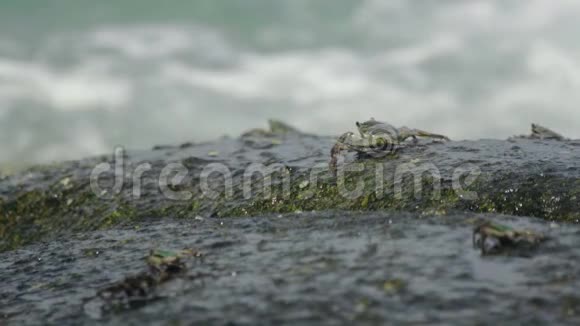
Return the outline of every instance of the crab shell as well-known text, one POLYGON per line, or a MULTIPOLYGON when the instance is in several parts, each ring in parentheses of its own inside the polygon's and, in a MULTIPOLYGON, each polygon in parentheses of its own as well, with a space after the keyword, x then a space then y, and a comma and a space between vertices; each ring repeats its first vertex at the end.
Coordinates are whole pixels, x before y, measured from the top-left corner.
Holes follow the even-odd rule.
MULTIPOLYGON (((337 171, 338 159, 343 151, 353 151, 367 154, 372 156, 381 153, 391 153, 396 151, 396 144, 390 140, 391 138, 386 135, 383 138, 379 135, 374 135, 366 139, 371 139, 365 148, 353 146, 353 138, 357 136, 352 132, 347 132, 340 136, 335 144, 331 149, 331 159, 329 163, 330 170, 336 177, 337 171)), ((362 135, 364 131, 360 131, 362 135)))
POLYGON ((189 249, 185 249, 177 252, 160 250, 151 250, 150 254, 147 258, 147 263, 151 272, 155 273, 164 274, 172 274, 179 273, 185 269, 186 265, 182 260, 182 258, 191 257, 198 257, 201 255, 199 252, 189 249))

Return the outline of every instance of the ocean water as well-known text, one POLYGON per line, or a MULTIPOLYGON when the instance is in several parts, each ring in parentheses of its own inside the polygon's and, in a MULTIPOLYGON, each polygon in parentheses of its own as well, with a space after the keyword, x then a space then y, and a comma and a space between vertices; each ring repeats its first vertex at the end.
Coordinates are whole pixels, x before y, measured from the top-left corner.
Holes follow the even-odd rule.
POLYGON ((437 0, 203 0, 187 1, 119 0, 115 1, 53 0, 43 3, 27 0, 3 0, 0 4, 0 162, 49 162, 111 152, 117 143, 130 148, 148 148, 156 144, 209 140, 224 135, 236 136, 248 128, 264 126, 268 118, 282 119, 308 132, 333 135, 352 129, 356 120, 377 119, 446 134, 455 139, 500 138, 528 132, 530 122, 540 123, 571 137, 580 137, 580 41, 580 0, 481 1, 437 0))

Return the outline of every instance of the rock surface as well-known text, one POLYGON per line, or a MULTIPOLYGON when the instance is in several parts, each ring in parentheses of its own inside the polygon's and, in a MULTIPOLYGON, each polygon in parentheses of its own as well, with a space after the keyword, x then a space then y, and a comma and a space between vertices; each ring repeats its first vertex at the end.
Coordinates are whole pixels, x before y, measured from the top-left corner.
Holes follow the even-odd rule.
POLYGON ((0 284, 0 318, 16 324, 42 321, 77 323, 100 318, 115 323, 157 321, 236 323, 317 322, 321 320, 339 322, 502 322, 516 318, 523 322, 577 322, 580 312, 578 251, 580 208, 580 141, 528 139, 461 141, 442 143, 423 142, 400 149, 396 155, 363 159, 348 154, 341 166, 360 170, 333 177, 327 166, 334 138, 303 134, 294 130, 281 128, 273 131, 250 132, 239 138, 178 146, 158 146, 152 151, 129 151, 124 153, 123 186, 117 195, 114 190, 115 176, 113 169, 99 175, 98 192, 91 188, 90 175, 99 163, 116 164, 110 156, 34 168, 0 179, 0 284), (155 300, 144 302, 141 307, 108 314, 88 304, 98 290, 142 270, 144 256, 155 247, 174 249, 194 248, 205 252, 204 259, 193 263, 186 277, 162 285, 155 300), (471 231, 476 220, 496 219, 515 227, 523 226, 547 233, 552 239, 531 258, 507 257, 484 257, 471 247, 471 231), (269 168, 285 167, 271 176, 248 173, 260 168, 257 163, 269 168), (186 168, 187 176, 182 180, 176 180, 167 166, 186 168), (225 191, 224 180, 231 180, 231 193, 225 191), (271 180, 271 196, 262 183, 271 180), (144 170, 142 179, 134 177, 144 170))

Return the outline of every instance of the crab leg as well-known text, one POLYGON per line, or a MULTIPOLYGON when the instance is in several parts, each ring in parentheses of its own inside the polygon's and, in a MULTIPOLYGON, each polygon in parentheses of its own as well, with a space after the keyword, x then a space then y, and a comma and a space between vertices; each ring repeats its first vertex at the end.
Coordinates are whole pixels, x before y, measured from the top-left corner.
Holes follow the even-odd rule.
POLYGON ((339 156, 343 150, 348 150, 349 148, 346 144, 347 140, 351 138, 352 138, 353 134, 352 132, 346 132, 337 139, 337 141, 331 150, 331 159, 329 163, 329 168, 332 173, 332 174, 336 176, 338 159, 339 156))
POLYGON ((418 129, 412 129, 405 127, 401 127, 399 130, 399 141, 403 141, 411 137, 416 141, 416 137, 423 137, 436 139, 440 139, 449 141, 449 137, 439 134, 432 133, 418 129))
POLYGON ((348 149, 341 143, 337 143, 332 147, 331 152, 331 159, 329 163, 329 168, 332 174, 336 176, 337 170, 338 157, 342 151, 343 150, 348 149))

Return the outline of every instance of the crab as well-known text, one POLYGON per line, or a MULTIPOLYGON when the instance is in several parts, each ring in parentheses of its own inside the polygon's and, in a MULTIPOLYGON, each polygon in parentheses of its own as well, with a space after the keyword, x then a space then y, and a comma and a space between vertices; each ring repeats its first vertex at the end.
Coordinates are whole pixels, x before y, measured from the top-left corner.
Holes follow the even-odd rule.
POLYGON ((263 129, 259 128, 250 130, 246 132, 241 135, 242 138, 255 137, 264 137, 281 136, 289 134, 298 134, 302 133, 299 130, 288 124, 279 120, 269 119, 268 122, 269 129, 263 129))
POLYGON ((417 129, 412 129, 405 127, 397 128, 385 122, 381 122, 372 118, 369 120, 361 123, 356 121, 356 125, 360 136, 352 132, 347 132, 340 136, 331 150, 331 158, 329 166, 331 171, 336 174, 338 158, 343 151, 353 151, 359 153, 373 156, 391 153, 397 150, 400 144, 412 137, 414 143, 418 142, 417 137, 423 137, 449 141, 447 136, 432 133, 417 129))
POLYGON ((84 305, 84 309, 87 314, 93 318, 97 319, 101 319, 104 314, 140 307, 151 301, 158 299, 162 296, 155 290, 162 284, 176 278, 184 276, 187 270, 187 266, 183 259, 195 257, 203 257, 201 252, 190 249, 186 249, 178 251, 162 250, 157 249, 151 250, 146 259, 149 270, 130 276, 119 282, 102 289, 97 292, 96 296, 85 301, 84 305))
POLYGON ((553 131, 550 129, 534 123, 532 123, 531 127, 532 131, 531 138, 546 139, 561 140, 565 140, 565 137, 564 137, 558 133, 553 131))
POLYGON ((550 140, 565 141, 569 139, 556 132, 548 128, 532 122, 531 127, 531 135, 520 135, 511 137, 507 140, 526 139, 531 139, 550 140))
POLYGON ((498 253, 505 249, 512 248, 530 249, 547 239, 544 235, 528 230, 515 230, 507 226, 487 221, 475 227, 473 231, 472 239, 474 248, 481 249, 482 256, 483 255, 498 253))
POLYGON ((160 281, 165 281, 174 275, 179 274, 185 270, 186 266, 182 259, 188 257, 198 257, 201 255, 199 252, 189 249, 182 250, 177 252, 157 249, 158 250, 151 250, 149 255, 147 258, 147 262, 151 274, 157 276, 160 281))

